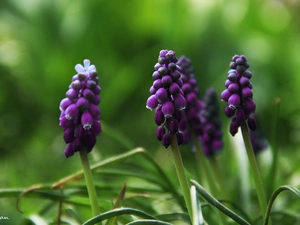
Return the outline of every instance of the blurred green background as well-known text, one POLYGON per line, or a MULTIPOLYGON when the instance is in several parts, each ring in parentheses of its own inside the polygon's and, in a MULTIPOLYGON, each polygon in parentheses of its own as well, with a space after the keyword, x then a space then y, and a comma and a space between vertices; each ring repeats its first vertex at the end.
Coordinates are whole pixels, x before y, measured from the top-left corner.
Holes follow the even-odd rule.
MULTIPOLYGON (((298 164, 300 153, 300 29, 300 2, 295 0, 282 1, 278 0, 154 0, 116 0, 112 1, 96 0, 87 1, 77 0, 2 0, 0 4, 0 176, 0 188, 27 187, 36 183, 50 183, 80 168, 79 157, 75 156, 67 159, 63 155, 65 144, 62 138, 62 128, 58 126, 59 102, 64 96, 75 72, 74 65, 88 58, 97 68, 102 91, 100 95, 102 100, 100 104, 102 120, 111 127, 126 135, 132 140, 133 146, 142 146, 157 154, 161 147, 155 136, 156 125, 153 121, 154 113, 144 108, 152 81, 151 75, 160 50, 167 49, 175 51, 178 57, 184 54, 191 59, 195 68, 195 73, 202 96, 207 87, 215 87, 220 94, 223 90, 229 63, 234 54, 243 54, 247 57, 253 77, 254 98, 261 124, 267 138, 271 137, 274 106, 273 102, 276 97, 281 99, 280 134, 278 140, 283 157, 282 164, 299 172, 298 164)), ((99 137, 93 155, 92 161, 129 150, 104 134, 99 137)), ((8 207, 7 202, 0 199, 0 206, 14 209, 15 198, 8 207)), ((229 121, 224 118, 224 131, 227 132, 229 121)), ((226 105, 220 102, 222 111, 226 105)))

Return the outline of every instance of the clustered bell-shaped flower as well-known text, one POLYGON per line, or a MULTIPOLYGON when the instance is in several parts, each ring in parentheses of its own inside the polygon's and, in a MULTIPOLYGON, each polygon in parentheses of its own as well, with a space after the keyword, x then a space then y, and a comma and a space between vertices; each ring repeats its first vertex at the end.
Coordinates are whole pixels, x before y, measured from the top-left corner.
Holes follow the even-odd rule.
POLYGON ((248 127, 252 130, 256 130, 256 123, 253 115, 255 112, 256 106, 253 100, 252 84, 250 81, 252 74, 249 70, 248 72, 249 65, 245 56, 241 55, 236 55, 232 58, 232 62, 230 64, 230 69, 228 73, 228 78, 225 83, 226 88, 221 94, 221 99, 229 104, 225 107, 225 113, 227 117, 232 118, 232 121, 230 127, 230 133, 234 136, 243 122, 247 121, 248 127))
POLYGON ((90 65, 90 60, 84 60, 84 65, 77 64, 75 67, 77 74, 73 76, 71 85, 66 93, 66 97, 60 103, 59 107, 61 112, 59 124, 64 130, 64 141, 68 144, 64 152, 66 157, 70 157, 76 152, 86 147, 88 153, 90 152, 96 143, 96 136, 101 133, 100 112, 98 105, 100 101, 99 93, 102 91, 98 83, 98 79, 95 65, 90 65))
POLYGON ((204 98, 204 108, 201 112, 201 118, 203 130, 203 135, 199 136, 202 143, 203 149, 204 152, 207 157, 213 156, 221 150, 223 146, 222 140, 221 121, 219 115, 219 107, 217 94, 215 90, 216 89, 210 88, 206 91, 204 98))
POLYGON ((183 83, 180 77, 181 77, 180 68, 176 64, 178 60, 174 52, 170 50, 161 50, 158 59, 158 63, 156 63, 154 67, 155 71, 153 72, 152 76, 154 80, 153 84, 150 89, 151 96, 147 99, 146 107, 151 110, 155 110, 155 122, 158 126, 156 133, 157 138, 166 148, 170 145, 171 141, 171 135, 176 135, 179 146, 183 141, 183 137, 181 132, 179 131, 178 126, 183 117, 183 113, 182 111, 186 106, 186 101, 184 97, 184 94, 181 88, 183 83))
POLYGON ((250 130, 250 138, 252 146, 253 151, 255 155, 261 152, 267 148, 267 141, 264 135, 262 128, 261 128, 259 123, 256 122, 260 122, 257 119, 257 115, 255 115, 256 123, 257 123, 257 127, 255 131, 250 130))
POLYGON ((185 56, 181 56, 176 64, 181 68, 181 78, 183 82, 182 88, 187 104, 185 111, 185 116, 179 124, 179 128, 183 135, 183 142, 186 143, 191 139, 191 135, 189 129, 189 128, 193 129, 197 136, 202 135, 202 124, 200 118, 200 113, 203 108, 203 102, 198 98, 200 90, 197 86, 197 82, 194 76, 194 69, 192 65, 191 60, 185 56))

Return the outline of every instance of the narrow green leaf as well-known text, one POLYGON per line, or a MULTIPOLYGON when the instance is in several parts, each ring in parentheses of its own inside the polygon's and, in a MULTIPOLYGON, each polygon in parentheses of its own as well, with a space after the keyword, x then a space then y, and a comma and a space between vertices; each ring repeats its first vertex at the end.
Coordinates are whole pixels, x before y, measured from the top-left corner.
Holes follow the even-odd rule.
MULTIPOLYGON (((146 151, 142 148, 137 148, 128 152, 115 156, 109 158, 98 163, 91 165, 91 170, 94 171, 101 167, 116 163, 127 159, 134 155, 139 154, 144 152, 146 151)), ((77 180, 82 179, 83 175, 83 170, 80 170, 68 176, 63 178, 56 182, 52 185, 52 188, 56 188, 60 186, 63 186, 74 180, 77 180)))
POLYGON ((285 191, 289 191, 296 195, 300 200, 300 192, 297 188, 290 186, 284 185, 275 190, 270 199, 268 204, 266 214, 264 220, 264 225, 268 225, 270 214, 273 204, 276 198, 281 192, 285 191))
POLYGON ((201 196, 203 198, 209 203, 214 206, 226 215, 241 225, 249 225, 251 224, 222 204, 216 199, 212 196, 199 184, 196 181, 192 180, 191 179, 191 183, 194 185, 201 196))
POLYGON ((156 220, 138 220, 125 224, 128 225, 172 225, 172 224, 167 222, 156 220))
POLYGON ((191 198, 192 208, 192 214, 193 216, 192 221, 193 225, 203 225, 204 223, 204 221, 201 208, 200 203, 198 200, 195 186, 193 184, 190 189, 191 198))
MULTIPOLYGON (((122 205, 122 203, 124 199, 126 190, 126 183, 125 183, 122 188, 116 200, 116 201, 113 206, 113 209, 120 208, 122 205)), ((113 217, 115 218, 111 218, 107 220, 106 225, 112 225, 116 223, 117 217, 113 217)))
POLYGON ((147 219, 152 219, 156 220, 156 218, 142 211, 136 209, 130 208, 120 208, 118 209, 114 209, 110 211, 103 213, 98 216, 94 217, 91 219, 85 222, 83 225, 92 225, 107 219, 118 216, 125 215, 133 215, 147 219))

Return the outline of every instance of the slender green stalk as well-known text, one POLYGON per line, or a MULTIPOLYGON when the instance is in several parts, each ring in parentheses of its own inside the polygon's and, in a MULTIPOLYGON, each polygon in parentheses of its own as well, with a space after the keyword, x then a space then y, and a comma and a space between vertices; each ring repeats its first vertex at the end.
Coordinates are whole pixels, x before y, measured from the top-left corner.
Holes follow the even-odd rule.
POLYGON ((209 158, 209 161, 214 173, 216 178, 218 181, 220 193, 222 194, 222 198, 227 197, 224 181, 222 177, 218 162, 217 161, 216 156, 213 155, 213 156, 209 158))
MULTIPOLYGON (((202 170, 204 170, 205 176, 206 180, 207 178, 208 183, 211 193, 215 196, 219 196, 220 193, 214 180, 214 176, 210 166, 209 165, 207 158, 205 156, 201 146, 199 140, 194 132, 192 132, 192 137, 194 145, 195 144, 199 161, 199 164, 202 170)), ((226 219, 223 214, 220 214, 219 213, 222 224, 226 225, 226 219)))
POLYGON ((278 137, 278 130, 279 132, 278 126, 280 111, 280 99, 276 98, 274 103, 275 107, 274 114, 273 129, 272 145, 273 154, 273 158, 270 171, 268 178, 268 186, 267 193, 268 197, 273 191, 274 185, 275 184, 278 165, 278 145, 277 141, 278 137))
POLYGON ((179 181, 183 194, 188 211, 190 219, 192 220, 193 217, 192 212, 191 200, 189 184, 185 173, 183 164, 180 152, 177 141, 176 135, 172 135, 171 138, 171 147, 173 155, 174 161, 175 166, 177 174, 179 181))
POLYGON ((242 134, 244 141, 245 146, 249 161, 252 172, 254 179, 255 184, 259 202, 262 214, 264 216, 267 209, 267 203, 264 189, 261 177, 256 160, 252 146, 249 134, 248 127, 246 123, 247 122, 243 122, 241 126, 242 134))
POLYGON ((87 153, 86 149, 84 149, 80 151, 80 156, 82 164, 85 180, 89 197, 91 205, 93 216, 96 216, 100 214, 100 210, 99 208, 97 195, 94 184, 93 183, 92 175, 90 167, 87 153))
POLYGON ((210 190, 213 195, 217 195, 219 192, 217 188, 216 184, 214 181, 214 177, 211 168, 210 168, 207 160, 202 149, 199 141, 197 137, 193 131, 192 133, 192 137, 194 145, 195 144, 197 152, 197 154, 199 162, 201 168, 204 172, 206 176, 205 177, 207 180, 209 187, 210 190))

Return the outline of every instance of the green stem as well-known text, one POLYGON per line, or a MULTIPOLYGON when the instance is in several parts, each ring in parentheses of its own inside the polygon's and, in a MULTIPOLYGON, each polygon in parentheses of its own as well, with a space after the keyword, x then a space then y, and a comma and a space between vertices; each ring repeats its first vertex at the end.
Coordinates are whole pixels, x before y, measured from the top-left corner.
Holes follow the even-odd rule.
POLYGON ((278 126, 280 111, 280 99, 276 98, 274 103, 275 105, 274 120, 272 124, 273 124, 273 135, 272 140, 273 158, 272 162, 271 167, 270 173, 268 177, 269 179, 267 193, 268 195, 272 194, 274 186, 276 179, 277 170, 278 166, 278 145, 277 141, 278 137, 278 126))
MULTIPOLYGON (((199 165, 204 172, 206 176, 204 177, 206 178, 208 182, 209 188, 211 192, 214 196, 219 196, 220 193, 214 180, 214 176, 210 166, 209 165, 208 161, 201 146, 198 138, 194 132, 192 130, 192 138, 197 150, 197 153, 199 161, 199 165)), ((226 221, 226 219, 223 214, 220 214, 218 213, 220 217, 222 224, 227 224, 226 221)))
POLYGON ((253 175, 259 202, 262 214, 262 216, 264 216, 267 208, 267 205, 266 198, 262 181, 258 167, 250 139, 248 128, 246 122, 243 122, 241 126, 242 134, 244 141, 244 142, 250 165, 253 175))
POLYGON ((85 180, 89 197, 91 205, 93 216, 96 216, 100 214, 97 195, 93 182, 92 175, 90 167, 87 153, 86 149, 82 149, 84 150, 79 151, 83 169, 85 180))
POLYGON ((216 185, 214 181, 214 177, 211 169, 209 166, 208 162, 201 147, 200 143, 197 137, 193 131, 192 133, 192 137, 194 145, 195 144, 197 152, 197 154, 199 162, 201 168, 204 172, 206 176, 205 177, 207 180, 209 187, 210 190, 213 195, 217 195, 219 192, 216 185))
POLYGON ((173 155, 175 167, 179 181, 183 194, 188 211, 190 219, 192 220, 193 217, 192 212, 191 201, 190 190, 188 182, 186 175, 184 171, 184 168, 180 152, 177 141, 176 135, 172 135, 171 138, 171 147, 173 155))
POLYGON ((222 177, 218 162, 217 161, 216 156, 214 155, 210 157, 209 161, 214 173, 216 178, 218 181, 220 193, 222 194, 222 198, 223 198, 227 197, 224 181, 222 177))

